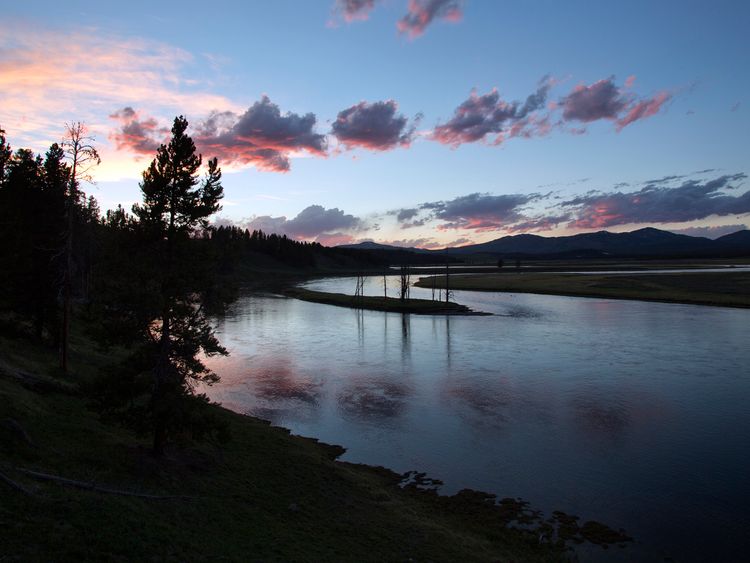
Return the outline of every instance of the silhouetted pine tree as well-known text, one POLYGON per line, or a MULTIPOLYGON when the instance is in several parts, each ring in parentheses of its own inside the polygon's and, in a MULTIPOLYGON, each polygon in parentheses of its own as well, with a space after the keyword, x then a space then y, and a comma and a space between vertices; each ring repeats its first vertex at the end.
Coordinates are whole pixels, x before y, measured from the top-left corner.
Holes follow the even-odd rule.
MULTIPOLYGON (((222 196, 221 175, 216 159, 209 160, 205 178, 200 182, 197 175, 202 161, 191 138, 186 134, 187 122, 182 116, 174 120, 170 142, 158 149, 156 157, 143 175, 141 186, 144 203, 134 205, 132 218, 120 209, 107 215, 105 226, 109 231, 107 245, 120 245, 120 258, 109 258, 109 264, 101 266, 109 282, 102 294, 105 304, 104 317, 111 340, 130 344, 139 343, 124 369, 130 373, 114 391, 122 391, 121 397, 111 393, 103 398, 105 409, 119 410, 132 421, 149 426, 153 432, 154 454, 161 455, 170 436, 185 433, 197 434, 204 430, 194 421, 205 401, 205 396, 194 396, 193 387, 199 381, 211 383, 218 379, 201 360, 200 355, 227 354, 215 337, 206 317, 205 302, 214 281, 214 265, 200 236, 210 216, 219 210, 222 196), (147 403, 135 394, 149 392, 147 403), (146 374, 150 374, 150 385, 146 385, 146 374), (122 251, 127 251, 128 259, 122 258, 122 251)), ((112 253, 112 247, 102 250, 105 255, 112 253)))

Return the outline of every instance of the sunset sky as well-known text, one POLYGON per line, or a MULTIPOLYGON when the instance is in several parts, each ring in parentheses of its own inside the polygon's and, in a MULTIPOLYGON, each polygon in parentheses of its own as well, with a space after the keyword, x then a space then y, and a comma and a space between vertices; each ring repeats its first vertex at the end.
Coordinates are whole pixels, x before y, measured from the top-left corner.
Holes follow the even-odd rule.
POLYGON ((647 226, 714 237, 750 226, 750 33, 750 1, 636 1, 626 2, 498 0, 253 0, 246 2, 6 2, 0 22, 0 124, 13 148, 28 147, 40 152, 62 137, 65 122, 84 121, 96 139, 102 158, 94 186, 85 187, 105 209, 138 202, 140 174, 166 137, 175 115, 187 116, 195 142, 205 157, 217 156, 224 173, 225 200, 217 221, 332 244, 365 240, 429 248, 467 244, 524 232, 552 236, 605 229, 617 232, 647 226))

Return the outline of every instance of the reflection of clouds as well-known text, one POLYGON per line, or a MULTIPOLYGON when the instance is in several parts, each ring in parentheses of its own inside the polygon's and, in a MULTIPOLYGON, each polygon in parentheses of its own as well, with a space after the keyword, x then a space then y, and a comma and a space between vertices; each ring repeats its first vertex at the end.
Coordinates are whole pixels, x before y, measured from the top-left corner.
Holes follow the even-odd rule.
POLYGON ((340 392, 338 396, 338 406, 343 416, 363 422, 369 422, 384 423, 396 419, 402 415, 406 407, 408 398, 411 394, 410 388, 405 384, 382 379, 373 378, 355 381, 340 392))
POLYGON ((572 403, 574 421, 585 432, 592 435, 613 438, 621 436, 631 425, 631 417, 625 404, 615 402, 612 398, 598 397, 589 395, 576 397, 572 403))
POLYGON ((508 429, 520 421, 549 425, 554 423, 554 409, 555 397, 546 390, 537 386, 527 385, 515 378, 485 369, 483 376, 479 376, 476 372, 470 376, 455 377, 448 380, 442 391, 442 397, 456 414, 477 430, 498 429, 508 429))
POLYGON ((579 395, 571 399, 570 406, 574 422, 582 432, 592 437, 612 439, 620 438, 632 430, 654 432, 664 427, 664 420, 674 415, 671 405, 658 396, 641 390, 620 386, 616 388, 582 388, 579 395))
POLYGON ((465 380, 446 389, 446 397, 461 417, 465 419, 473 426, 498 428, 504 426, 509 420, 508 412, 512 399, 510 391, 504 386, 497 388, 482 386, 473 381, 465 380))
POLYGON ((498 316, 513 318, 524 319, 529 318, 529 319, 542 317, 543 315, 536 310, 531 308, 518 305, 511 305, 507 307, 506 312, 500 313, 496 313, 497 317, 498 316))
POLYGON ((317 404, 320 393, 321 383, 313 381, 309 378, 295 374, 288 367, 278 367, 265 370, 260 370, 251 375, 257 396, 262 399, 273 402, 288 401, 299 401, 310 404, 317 404))
POLYGON ((244 383, 250 387, 253 398, 252 404, 248 410, 249 414, 277 423, 283 423, 288 419, 301 421, 313 419, 318 413, 320 398, 322 394, 322 383, 299 373, 285 361, 279 361, 270 366, 251 369, 245 374, 244 383))

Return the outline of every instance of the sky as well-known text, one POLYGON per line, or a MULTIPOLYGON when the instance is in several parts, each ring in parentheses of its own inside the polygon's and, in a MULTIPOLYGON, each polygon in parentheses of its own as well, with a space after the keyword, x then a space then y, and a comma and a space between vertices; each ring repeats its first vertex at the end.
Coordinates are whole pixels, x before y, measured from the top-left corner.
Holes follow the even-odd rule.
POLYGON ((44 151, 63 136, 66 123, 84 122, 95 141, 103 161, 93 172, 95 183, 84 187, 106 210, 139 202, 141 174, 168 136, 175 116, 184 115, 203 159, 218 157, 226 196, 215 223, 280 233, 329 245, 365 241, 430 248, 471 244, 522 233, 555 236, 602 230, 627 231, 648 226, 712 238, 750 226, 750 33, 750 2, 679 0, 614 2, 523 0, 310 0, 92 3, 73 0, 65 3, 33 1, 4 4, 0 21, 0 124, 12 146, 44 151))

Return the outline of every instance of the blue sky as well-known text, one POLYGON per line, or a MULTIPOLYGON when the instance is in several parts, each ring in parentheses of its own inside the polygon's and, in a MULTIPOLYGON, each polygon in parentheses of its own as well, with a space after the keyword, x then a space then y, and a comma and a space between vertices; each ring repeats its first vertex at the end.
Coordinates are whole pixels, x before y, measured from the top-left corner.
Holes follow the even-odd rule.
POLYGON ((175 115, 186 114, 204 156, 218 155, 224 171, 225 203, 219 222, 286 232, 293 237, 332 243, 367 239, 428 247, 484 241, 521 231, 553 236, 597 229, 628 230, 646 225, 712 236, 750 225, 750 196, 746 177, 750 153, 748 2, 553 2, 457 0, 279 1, 270 2, 148 3, 31 2, 6 6, 0 28, 0 123, 12 145, 42 150, 61 137, 65 121, 84 120, 96 137, 103 159, 90 192, 107 208, 139 200, 138 179, 175 115), (435 16, 424 25, 398 31, 397 22, 410 15, 413 23, 420 13, 435 16))

